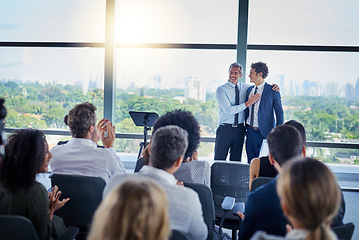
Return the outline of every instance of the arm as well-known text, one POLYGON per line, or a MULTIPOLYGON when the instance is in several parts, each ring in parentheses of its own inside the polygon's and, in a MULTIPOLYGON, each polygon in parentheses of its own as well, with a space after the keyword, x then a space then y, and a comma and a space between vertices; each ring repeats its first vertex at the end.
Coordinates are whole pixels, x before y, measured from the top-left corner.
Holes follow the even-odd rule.
POLYGON ((249 190, 251 190, 251 186, 254 179, 258 177, 259 173, 260 165, 260 160, 259 158, 255 158, 251 160, 250 167, 250 171, 249 178, 250 176, 249 183, 249 190))
POLYGON ((284 120, 284 115, 282 106, 281 97, 280 93, 278 92, 274 92, 274 96, 273 101, 274 101, 273 105, 276 117, 276 126, 283 124, 284 120))
POLYGON ((254 234, 256 230, 255 225, 256 227, 256 221, 260 220, 260 213, 259 215, 257 210, 256 212, 257 207, 252 197, 252 195, 249 195, 247 199, 246 206, 245 204, 246 208, 244 215, 245 216, 240 216, 241 218, 244 217, 241 228, 240 233, 240 238, 238 239, 245 240, 250 239, 253 234, 254 234))
POLYGON ((217 88, 216 95, 217 100, 219 108, 223 111, 228 114, 235 114, 245 110, 246 108, 245 103, 243 103, 239 105, 231 106, 230 102, 227 96, 225 91, 221 88, 217 88))

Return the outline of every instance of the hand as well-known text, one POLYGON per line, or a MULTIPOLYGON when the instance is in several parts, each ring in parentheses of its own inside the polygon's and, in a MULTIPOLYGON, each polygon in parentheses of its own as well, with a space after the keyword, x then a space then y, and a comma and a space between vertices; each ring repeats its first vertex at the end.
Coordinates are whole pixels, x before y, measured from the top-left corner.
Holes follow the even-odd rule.
POLYGON ((261 95, 259 94, 252 95, 254 94, 250 95, 250 96, 247 102, 245 102, 245 106, 247 107, 252 105, 259 100, 261 95))
POLYGON ((245 217, 245 216, 242 212, 238 211, 237 213, 242 220, 243 221, 245 217))
POLYGON ((287 224, 286 225, 286 230, 288 234, 291 230, 292 232, 292 228, 293 229, 291 225, 287 224))
POLYGON ((185 187, 184 186, 184 183, 180 181, 177 180, 177 181, 176 185, 181 186, 185 187))
POLYGON ((279 86, 276 84, 272 84, 272 90, 279 92, 280 90, 279 86))
POLYGON ((109 148, 114 146, 113 145, 115 138, 115 126, 111 123, 109 119, 102 119, 98 124, 98 128, 100 129, 101 133, 101 138, 103 145, 104 143, 105 148, 109 148))
POLYGON ((52 192, 50 192, 48 193, 49 201, 49 218, 52 219, 53 217, 53 213, 57 210, 64 206, 70 199, 71 198, 64 199, 60 201, 59 199, 61 195, 61 191, 58 191, 58 188, 55 184, 55 186, 51 188, 52 192))

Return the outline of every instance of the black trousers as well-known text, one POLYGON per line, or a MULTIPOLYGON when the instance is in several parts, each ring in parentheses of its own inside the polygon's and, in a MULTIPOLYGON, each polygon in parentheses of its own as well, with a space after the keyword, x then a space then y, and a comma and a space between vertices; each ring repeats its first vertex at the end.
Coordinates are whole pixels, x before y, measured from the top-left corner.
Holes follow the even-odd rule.
POLYGON ((245 128, 243 124, 241 124, 236 127, 232 127, 231 125, 220 125, 216 132, 215 149, 215 153, 214 160, 226 160, 229 150, 230 152, 230 161, 241 161, 243 145, 244 141, 245 132, 245 128))

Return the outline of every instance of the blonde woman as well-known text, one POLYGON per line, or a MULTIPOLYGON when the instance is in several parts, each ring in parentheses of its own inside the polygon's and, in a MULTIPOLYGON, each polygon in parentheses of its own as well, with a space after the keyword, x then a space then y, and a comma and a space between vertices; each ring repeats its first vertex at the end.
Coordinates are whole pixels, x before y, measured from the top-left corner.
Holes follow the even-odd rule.
POLYGON ((167 199, 165 192, 157 185, 149 179, 143 177, 139 178, 128 178, 112 191, 110 192, 100 205, 95 214, 88 240, 163 240, 167 240, 170 234, 167 199))
POLYGON ((280 174, 277 184, 277 191, 280 198, 283 211, 292 225, 293 229, 287 233, 285 237, 277 237, 272 235, 268 235, 263 232, 258 232, 250 239, 266 239, 317 240, 334 240, 338 238, 330 228, 330 224, 333 218, 338 212, 341 199, 341 192, 334 176, 328 168, 321 162, 315 159, 309 158, 300 158, 284 165, 283 169, 280 174))

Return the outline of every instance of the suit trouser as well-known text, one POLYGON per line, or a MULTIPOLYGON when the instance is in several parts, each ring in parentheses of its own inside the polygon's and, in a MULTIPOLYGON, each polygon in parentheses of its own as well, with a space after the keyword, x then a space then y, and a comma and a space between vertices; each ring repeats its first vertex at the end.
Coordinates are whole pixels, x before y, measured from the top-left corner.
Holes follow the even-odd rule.
POLYGON ((246 151, 247 155, 248 163, 254 158, 258 158, 262 144, 263 140, 265 139, 261 133, 260 134, 260 130, 256 130, 248 126, 246 128, 247 131, 246 132, 247 137, 246 142, 246 151))
POLYGON ((243 124, 240 124, 235 127, 230 126, 232 125, 220 125, 216 132, 215 149, 215 153, 214 160, 226 160, 229 149, 230 151, 230 161, 241 161, 245 132, 245 128, 243 124))

